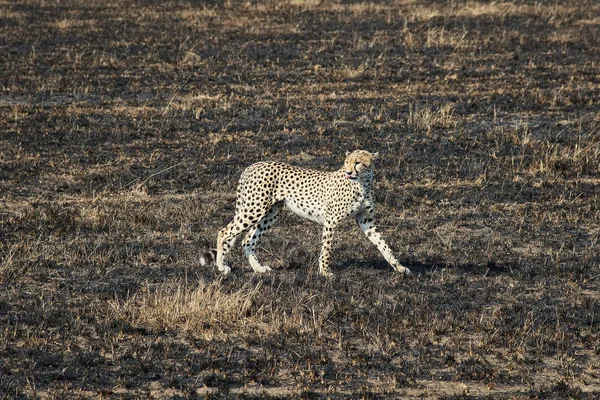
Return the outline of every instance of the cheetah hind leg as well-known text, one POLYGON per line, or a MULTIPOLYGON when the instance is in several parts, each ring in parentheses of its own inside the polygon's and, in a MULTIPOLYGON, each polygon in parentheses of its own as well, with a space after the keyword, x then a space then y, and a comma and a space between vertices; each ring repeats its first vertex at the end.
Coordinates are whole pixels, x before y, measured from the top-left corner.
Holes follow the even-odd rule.
POLYGON ((232 269, 224 263, 224 259, 225 255, 229 252, 231 248, 235 243, 236 238, 243 229, 236 222, 235 224, 235 219, 230 223, 218 233, 217 241, 216 258, 216 262, 218 270, 224 275, 228 275, 232 269))
POLYGON ((270 229, 276 222, 281 211, 283 204, 281 203, 276 203, 257 223, 248 233, 243 241, 243 247, 244 253, 248 260, 254 272, 259 273, 271 272, 273 270, 268 266, 264 266, 260 264, 255 254, 255 249, 258 242, 263 233, 270 229))

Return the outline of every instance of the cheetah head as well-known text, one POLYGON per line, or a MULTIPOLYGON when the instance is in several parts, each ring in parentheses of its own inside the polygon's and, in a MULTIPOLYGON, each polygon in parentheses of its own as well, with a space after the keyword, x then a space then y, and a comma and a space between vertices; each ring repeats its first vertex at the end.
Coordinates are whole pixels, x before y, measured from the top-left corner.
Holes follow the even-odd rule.
POLYGON ((344 170, 346 174, 346 179, 355 180, 368 177, 372 174, 373 168, 373 161, 378 157, 378 153, 373 153, 363 150, 356 150, 352 152, 346 152, 346 158, 344 164, 344 170))

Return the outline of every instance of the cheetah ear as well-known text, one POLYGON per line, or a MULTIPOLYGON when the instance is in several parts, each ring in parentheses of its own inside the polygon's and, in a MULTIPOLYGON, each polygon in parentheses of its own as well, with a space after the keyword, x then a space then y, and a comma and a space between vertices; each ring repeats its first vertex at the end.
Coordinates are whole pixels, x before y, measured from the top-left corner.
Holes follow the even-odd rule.
POLYGON ((373 160, 377 159, 379 156, 379 152, 375 152, 377 153, 372 153, 372 156, 373 160))
POLYGON ((346 151, 346 154, 345 152, 346 158, 350 153, 350 151, 346 151))

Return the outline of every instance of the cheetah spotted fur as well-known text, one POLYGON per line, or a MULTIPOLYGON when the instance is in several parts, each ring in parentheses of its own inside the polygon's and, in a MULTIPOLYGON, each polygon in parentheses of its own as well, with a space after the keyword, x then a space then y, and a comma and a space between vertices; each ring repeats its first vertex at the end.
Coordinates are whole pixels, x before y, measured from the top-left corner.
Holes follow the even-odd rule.
POLYGON ((244 231, 248 231, 242 243, 244 253, 254 271, 260 273, 271 271, 271 268, 260 264, 255 254, 255 250, 260 237, 275 224, 284 205, 296 214, 323 225, 322 248, 319 260, 319 271, 321 275, 328 277, 332 276, 329 264, 334 231, 339 222, 348 217, 354 217, 362 230, 396 271, 406 274, 411 274, 409 270, 398 262, 388 246, 377 230, 374 220, 373 162, 379 154, 361 150, 347 152, 343 168, 333 172, 327 172, 305 169, 278 162, 259 162, 249 166, 242 174, 238 185, 235 217, 231 222, 218 233, 217 248, 201 256, 201 265, 205 265, 215 260, 219 271, 226 276, 231 270, 224 262, 224 258, 233 245, 237 236, 244 231))

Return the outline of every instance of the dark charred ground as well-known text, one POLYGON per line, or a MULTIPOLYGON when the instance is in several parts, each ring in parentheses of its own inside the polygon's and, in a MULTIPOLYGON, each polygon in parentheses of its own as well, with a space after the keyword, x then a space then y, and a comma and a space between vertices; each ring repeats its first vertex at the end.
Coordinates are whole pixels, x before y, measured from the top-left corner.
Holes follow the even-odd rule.
POLYGON ((287 2, 92 1, 0 1, 0 398, 175 397, 415 398, 590 399, 600 398, 599 198, 600 8, 596 1, 515 3, 402 1, 369 3, 302 0, 287 2), (221 281, 214 268, 200 268, 198 258, 232 216, 236 180, 243 168, 258 160, 273 159, 319 169, 338 169, 345 151, 360 148, 381 152, 376 182, 380 231, 415 275, 404 279, 392 272, 351 221, 340 229, 334 252, 336 278, 327 282, 316 275, 321 229, 288 214, 265 240, 259 256, 276 270, 273 274, 254 276, 237 250, 232 256, 233 276, 221 281), (177 319, 167 317, 186 305, 199 312, 177 319), (205 295, 206 302, 180 300, 175 293, 205 295))

